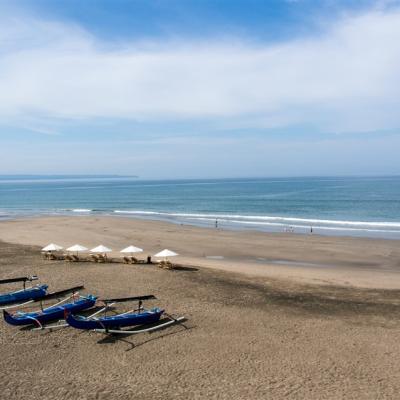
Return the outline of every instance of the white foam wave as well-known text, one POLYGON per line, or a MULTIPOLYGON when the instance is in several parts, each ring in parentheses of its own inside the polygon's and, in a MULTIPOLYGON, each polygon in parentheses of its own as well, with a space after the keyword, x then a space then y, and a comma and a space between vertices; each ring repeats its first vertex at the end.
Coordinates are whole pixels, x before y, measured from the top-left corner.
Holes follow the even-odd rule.
MULTIPOLYGON (((396 230, 374 229, 359 228, 345 227, 346 228, 340 227, 314 225, 312 229, 316 230, 320 229, 321 230, 344 231, 342 230, 348 231, 369 232, 392 233, 400 233, 400 230, 396 230)), ((287 224, 279 223, 259 222, 249 221, 227 220, 222 221, 233 223, 251 225, 256 225, 260 226, 261 225, 272 226, 287 227, 287 224)), ((297 229, 303 229, 308 231, 310 229, 310 225, 302 225, 295 224, 289 226, 297 229)))
POLYGON ((70 211, 80 213, 89 213, 93 211, 90 209, 73 209, 70 211))
POLYGON ((168 213, 157 212, 149 211, 142 211, 124 210, 114 210, 114 213, 129 214, 148 215, 165 215, 178 216, 178 214, 168 213))
MULTIPOLYGON (((317 225, 313 225, 313 229, 316 230, 320 229, 321 230, 344 231, 372 232, 385 233, 399 233, 400 235, 400 230, 371 229, 362 228, 340 227, 325 226, 317 225)), ((247 225, 260 226, 283 227, 288 227, 289 225, 284 223, 264 222, 249 221, 229 219, 219 219, 219 222, 247 225)), ((305 225, 293 224, 289 227, 293 228, 305 230, 308 232, 310 228, 310 225, 305 225)), ((189 219, 214 222, 216 219, 212 218, 187 218, 189 219)))
POLYGON ((332 220, 309 218, 286 217, 276 216, 243 215, 237 214, 211 214, 189 213, 173 213, 152 211, 136 210, 115 210, 114 213, 140 215, 149 215, 169 217, 179 217, 189 219, 214 219, 225 220, 228 222, 261 224, 265 224, 281 226, 297 226, 302 227, 319 226, 325 229, 347 229, 370 230, 381 231, 373 228, 400 229, 400 222, 376 221, 361 221, 339 220, 332 220))

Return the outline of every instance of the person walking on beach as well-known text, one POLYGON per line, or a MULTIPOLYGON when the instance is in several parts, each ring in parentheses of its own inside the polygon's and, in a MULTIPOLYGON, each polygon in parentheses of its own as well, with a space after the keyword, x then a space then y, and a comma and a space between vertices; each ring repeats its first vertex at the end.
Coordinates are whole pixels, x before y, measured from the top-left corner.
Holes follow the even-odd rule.
POLYGON ((215 223, 215 227, 217 230, 218 226, 218 220, 216 217, 215 223))
POLYGON ((311 235, 313 232, 313 227, 311 225, 310 230, 311 235))

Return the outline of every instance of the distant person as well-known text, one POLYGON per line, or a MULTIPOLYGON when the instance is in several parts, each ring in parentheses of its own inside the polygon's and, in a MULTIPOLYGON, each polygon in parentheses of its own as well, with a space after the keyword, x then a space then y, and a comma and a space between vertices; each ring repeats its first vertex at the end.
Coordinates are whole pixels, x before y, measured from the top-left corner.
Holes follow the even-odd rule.
POLYGON ((215 227, 217 230, 218 226, 218 219, 216 219, 215 222, 215 227))
POLYGON ((313 232, 313 227, 311 225, 310 230, 311 235, 313 232))

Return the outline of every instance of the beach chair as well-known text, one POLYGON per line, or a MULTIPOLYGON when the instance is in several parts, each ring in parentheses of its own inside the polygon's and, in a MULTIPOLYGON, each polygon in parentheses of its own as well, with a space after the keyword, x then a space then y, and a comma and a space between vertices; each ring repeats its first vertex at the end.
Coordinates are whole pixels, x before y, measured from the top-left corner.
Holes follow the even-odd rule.
POLYGON ((72 260, 73 262, 77 262, 81 261, 79 257, 76 255, 72 255, 72 260))
POLYGON ((73 262, 74 260, 72 256, 73 255, 67 254, 65 256, 65 260, 69 262, 73 262))
POLYGON ((98 257, 97 262, 102 263, 104 263, 108 261, 107 258, 107 256, 102 254, 99 254, 98 257))
POLYGON ((162 260, 164 261, 159 261, 158 264, 159 267, 164 269, 168 269, 169 270, 174 269, 175 265, 168 260, 162 260))
POLYGON ((98 262, 98 255, 92 254, 90 254, 89 259, 90 261, 94 262, 98 262))
POLYGON ((131 262, 130 257, 125 256, 122 258, 123 262, 123 263, 128 264, 132 263, 131 262))
POLYGON ((57 260, 57 256, 53 253, 51 251, 47 251, 42 253, 43 254, 43 258, 47 260, 57 260))

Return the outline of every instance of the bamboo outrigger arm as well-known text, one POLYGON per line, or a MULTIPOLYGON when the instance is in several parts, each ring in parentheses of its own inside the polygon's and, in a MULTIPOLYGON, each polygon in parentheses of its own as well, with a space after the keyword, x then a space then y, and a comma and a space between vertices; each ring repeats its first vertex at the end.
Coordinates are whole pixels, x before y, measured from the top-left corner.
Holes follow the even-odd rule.
POLYGON ((180 323, 186 320, 186 318, 184 317, 173 318, 169 316, 171 320, 153 327, 137 330, 128 330, 100 329, 94 329, 93 331, 98 333, 113 334, 138 334, 142 333, 155 331, 174 324, 179 323, 180 323))

